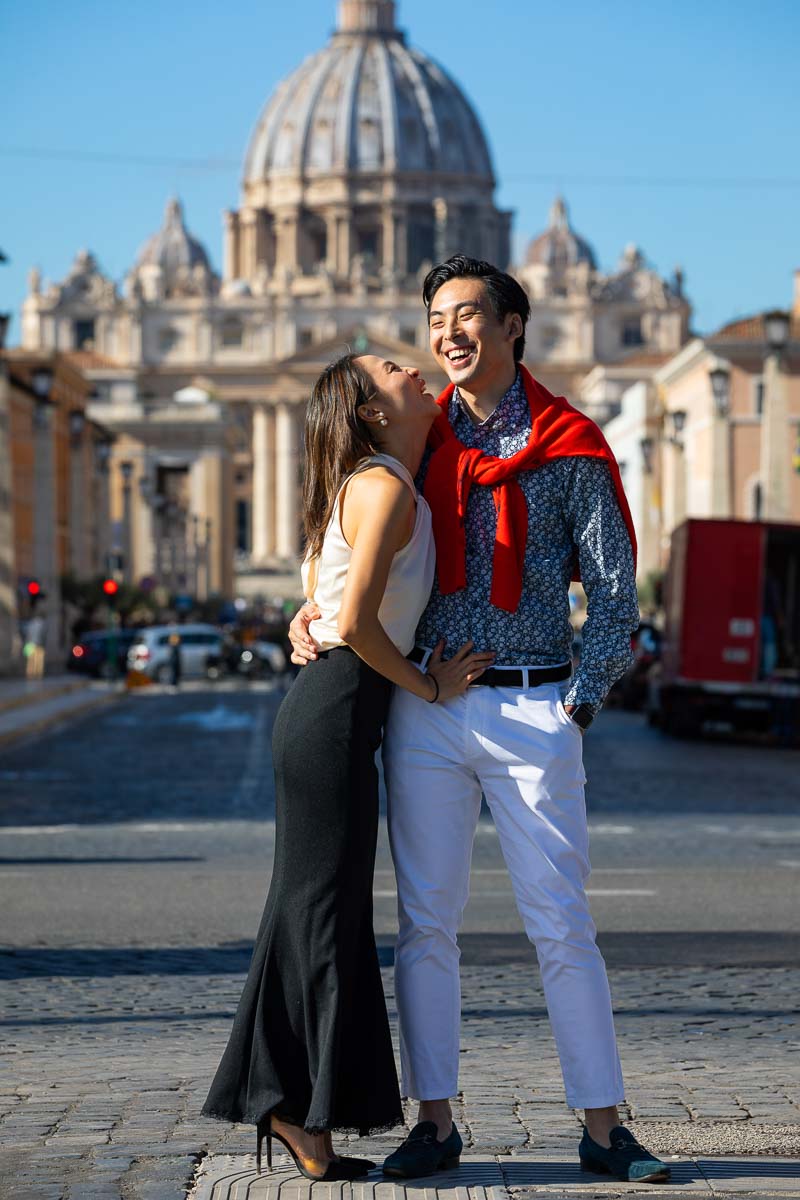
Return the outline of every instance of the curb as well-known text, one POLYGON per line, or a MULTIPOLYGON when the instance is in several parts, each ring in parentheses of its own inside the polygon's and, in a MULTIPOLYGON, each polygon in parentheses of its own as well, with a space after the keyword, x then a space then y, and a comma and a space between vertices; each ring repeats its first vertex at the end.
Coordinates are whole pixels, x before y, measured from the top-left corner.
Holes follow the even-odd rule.
POLYGON ((85 678, 76 677, 71 679, 65 679, 38 694, 31 692, 22 692, 18 695, 9 699, 0 699, 0 715, 11 712, 22 707, 34 706, 57 698, 61 696, 88 689, 91 682, 85 678))
POLYGON ((84 703, 36 718, 33 713, 31 721, 15 729, 4 732, 0 731, 0 750, 8 748, 26 738, 42 734, 54 727, 68 723, 122 698, 127 693, 121 692, 88 695, 84 703))

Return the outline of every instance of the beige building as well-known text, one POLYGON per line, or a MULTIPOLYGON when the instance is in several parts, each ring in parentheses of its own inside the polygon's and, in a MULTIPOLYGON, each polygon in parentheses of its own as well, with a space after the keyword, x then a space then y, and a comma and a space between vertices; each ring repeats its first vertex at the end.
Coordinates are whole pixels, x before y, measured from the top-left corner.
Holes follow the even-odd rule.
MULTIPOLYGON (((35 603, 39 614, 45 616, 48 655, 60 662, 69 639, 69 616, 62 602, 62 583, 67 575, 84 582, 105 572, 111 544, 108 462, 112 440, 108 431, 88 416, 89 384, 67 355, 11 350, 3 356, 9 453, 7 467, 10 484, 11 583, 15 592, 17 613, 21 621, 32 614, 27 585, 34 580, 42 593, 35 603)), ((11 638, 17 648, 6 659, 6 670, 17 666, 18 638, 11 638)))
POLYGON ((800 272, 796 273, 793 307, 776 326, 784 345, 770 342, 773 319, 766 313, 730 322, 708 337, 694 339, 655 369, 649 364, 639 381, 621 392, 619 413, 605 427, 606 435, 625 469, 625 480, 640 541, 640 576, 666 565, 672 531, 688 517, 800 522, 800 272))
MULTIPOLYGON (((104 274, 92 253, 81 251, 64 281, 49 285, 33 270, 22 314, 23 344, 84 355, 84 369, 97 392, 91 412, 121 438, 138 441, 126 493, 113 469, 116 520, 128 503, 133 579, 164 574, 164 561, 194 562, 194 524, 208 531, 213 590, 223 594, 295 592, 300 545, 299 466, 305 405, 316 373, 346 348, 385 350, 401 362, 416 362, 433 385, 441 382, 430 355, 419 284, 431 263, 459 251, 509 266, 511 214, 497 207, 490 148, 478 117, 459 85, 432 59, 410 45, 397 25, 394 0, 341 0, 331 40, 280 84, 258 117, 244 161, 239 207, 224 214, 222 273, 217 275, 206 250, 188 230, 181 204, 170 199, 161 228, 146 241, 121 286, 104 274), (180 493, 181 518, 169 534, 167 558, 158 544, 160 516, 180 493)), ((600 271, 590 244, 573 231, 564 201, 557 199, 547 229, 533 240, 518 273, 534 301, 527 360, 544 383, 577 399, 582 381, 598 363, 617 364, 633 353, 675 353, 686 340, 689 311, 680 276, 666 283, 632 247, 610 275, 600 271)), ((190 591, 195 572, 178 571, 190 591)))

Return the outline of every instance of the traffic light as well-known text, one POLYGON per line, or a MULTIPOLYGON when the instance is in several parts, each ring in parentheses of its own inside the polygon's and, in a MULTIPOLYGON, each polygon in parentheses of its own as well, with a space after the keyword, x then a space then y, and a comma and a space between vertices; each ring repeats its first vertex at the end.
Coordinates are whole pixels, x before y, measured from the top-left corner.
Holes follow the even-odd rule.
POLYGON ((118 583, 112 578, 107 578, 103 580, 102 589, 106 596, 111 597, 115 596, 118 593, 119 587, 118 583))
POLYGON ((33 598, 39 597, 41 594, 41 586, 37 579, 30 579, 27 584, 27 591, 29 596, 33 598))

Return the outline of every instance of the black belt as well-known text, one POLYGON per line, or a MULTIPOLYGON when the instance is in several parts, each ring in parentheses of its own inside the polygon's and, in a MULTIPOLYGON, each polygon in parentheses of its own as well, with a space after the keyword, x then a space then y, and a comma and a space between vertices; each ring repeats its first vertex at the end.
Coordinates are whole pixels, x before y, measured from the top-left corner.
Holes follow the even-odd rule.
MULTIPOLYGON (((508 687, 535 687, 545 683, 560 682, 571 677, 572 667, 569 662, 555 667, 539 667, 487 668, 473 686, 508 687)), ((430 651, 416 645, 407 656, 408 660, 416 664, 422 663, 430 651)))

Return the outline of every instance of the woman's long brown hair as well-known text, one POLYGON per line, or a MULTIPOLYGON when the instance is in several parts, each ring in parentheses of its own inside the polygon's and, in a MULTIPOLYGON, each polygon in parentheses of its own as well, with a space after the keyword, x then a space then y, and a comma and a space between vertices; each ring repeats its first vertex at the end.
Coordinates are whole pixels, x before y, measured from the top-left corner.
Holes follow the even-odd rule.
POLYGON ((379 452, 379 447, 373 439, 369 425, 358 416, 357 408, 374 397, 376 389, 369 375, 352 354, 346 354, 326 368, 315 383, 307 410, 305 425, 305 452, 303 494, 303 516, 305 529, 307 558, 319 556, 338 492, 344 480, 362 459, 379 452))

